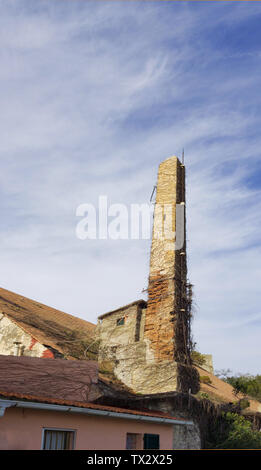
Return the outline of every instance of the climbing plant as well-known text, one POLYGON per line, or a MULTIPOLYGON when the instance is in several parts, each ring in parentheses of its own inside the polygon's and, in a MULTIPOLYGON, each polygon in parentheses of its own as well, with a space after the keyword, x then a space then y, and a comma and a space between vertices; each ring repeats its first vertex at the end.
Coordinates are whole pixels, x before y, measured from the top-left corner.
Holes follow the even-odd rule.
POLYGON ((261 449, 261 433, 252 429, 251 423, 244 417, 236 413, 228 412, 223 414, 222 425, 215 428, 211 432, 208 437, 207 448, 225 449, 261 449))

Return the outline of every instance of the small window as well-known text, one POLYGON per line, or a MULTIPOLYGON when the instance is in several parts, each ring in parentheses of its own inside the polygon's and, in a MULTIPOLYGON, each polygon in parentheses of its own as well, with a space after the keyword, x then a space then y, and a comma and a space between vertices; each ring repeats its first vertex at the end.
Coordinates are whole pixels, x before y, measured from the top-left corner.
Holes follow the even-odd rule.
POLYGON ((159 435, 157 434, 144 434, 144 449, 160 449, 159 444, 159 435))
POLYGON ((126 438, 126 449, 130 450, 137 449, 142 449, 142 434, 131 433, 127 433, 126 438))
POLYGON ((124 325, 125 321, 125 318, 123 317, 119 318, 118 317, 116 324, 118 325, 116 326, 124 325))
POLYGON ((43 442, 42 450, 71 450, 75 447, 74 446, 75 431, 52 429, 44 429, 43 442))

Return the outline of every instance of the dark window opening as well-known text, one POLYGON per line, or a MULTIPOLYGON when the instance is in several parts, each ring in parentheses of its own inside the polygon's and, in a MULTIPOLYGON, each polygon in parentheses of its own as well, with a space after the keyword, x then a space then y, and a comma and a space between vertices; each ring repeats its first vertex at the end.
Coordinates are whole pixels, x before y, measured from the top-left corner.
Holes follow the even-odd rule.
POLYGON ((118 325, 116 326, 124 325, 125 321, 125 318, 123 317, 119 318, 118 317, 116 324, 118 325))
POLYGON ((144 449, 160 449, 159 444, 159 435, 157 434, 144 434, 144 449))

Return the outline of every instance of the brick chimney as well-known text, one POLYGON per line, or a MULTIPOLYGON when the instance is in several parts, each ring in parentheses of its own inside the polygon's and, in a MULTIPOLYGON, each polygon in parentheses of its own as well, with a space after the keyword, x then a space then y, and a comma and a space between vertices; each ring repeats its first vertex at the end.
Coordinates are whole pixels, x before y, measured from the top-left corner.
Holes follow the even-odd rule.
POLYGON ((175 155, 161 162, 158 173, 156 199, 154 215, 148 290, 148 304, 146 314, 144 337, 148 344, 148 361, 155 362, 165 360, 179 362, 185 364, 190 364, 189 351, 189 329, 187 297, 186 231, 185 226, 185 167, 175 155))

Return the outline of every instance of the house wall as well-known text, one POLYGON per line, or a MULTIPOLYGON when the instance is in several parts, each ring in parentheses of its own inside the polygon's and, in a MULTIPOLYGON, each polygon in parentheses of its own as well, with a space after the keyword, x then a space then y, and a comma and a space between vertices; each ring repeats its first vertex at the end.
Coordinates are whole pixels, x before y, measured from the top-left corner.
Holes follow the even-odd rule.
POLYGON ((173 441, 173 428, 180 427, 177 425, 173 426, 169 424, 148 423, 118 418, 82 415, 78 413, 72 413, 40 410, 36 410, 17 408, 7 408, 4 415, 0 420, 0 450, 37 450, 41 449, 42 437, 43 428, 56 428, 72 430, 76 430, 75 450, 120 450, 126 448, 126 432, 139 434, 150 433, 160 435, 160 449, 172 449, 173 441))
POLYGON ((101 328, 99 329, 101 345, 105 344, 108 345, 125 345, 133 343, 143 337, 144 323, 143 316, 144 318, 145 311, 140 308, 138 304, 135 304, 128 307, 124 307, 103 317, 101 321, 101 328), (123 325, 117 325, 117 320, 122 318, 126 319, 123 325))
POLYGON ((18 355, 41 357, 54 357, 52 352, 47 348, 34 339, 31 335, 27 333, 14 322, 9 319, 6 315, 0 313, 0 355, 18 355), (19 342, 19 353, 17 354, 17 348, 14 342, 19 342))
POLYGON ((167 398, 164 400, 155 400, 147 405, 149 409, 153 410, 157 409, 174 417, 191 421, 192 424, 180 426, 175 426, 173 434, 173 441, 172 448, 177 450, 182 449, 201 449, 201 435, 199 426, 195 419, 192 419, 189 409, 177 409, 177 405, 173 402, 171 398, 167 398))
POLYGON ((148 342, 144 341, 144 328, 146 313, 146 309, 142 309, 136 304, 118 310, 107 315, 102 318, 99 325, 99 336, 100 340, 99 355, 99 369, 101 373, 113 374, 122 382, 136 393, 154 393, 174 391, 177 387, 177 364, 173 361, 167 361, 155 362, 150 360, 148 342), (124 324, 117 326, 117 320, 124 317, 125 319, 124 324))
POLYGON ((192 390, 195 394, 197 390, 194 385, 195 381, 194 369, 185 365, 178 364, 175 360, 166 360, 156 361, 151 357, 150 342, 144 338, 144 327, 147 312, 145 308, 142 309, 136 304, 118 310, 100 318, 100 322, 98 328, 98 332, 100 341, 99 348, 99 369, 100 373, 114 376, 119 380, 126 385, 135 393, 143 394, 171 392, 180 389, 184 391, 192 390), (123 317, 125 318, 125 324, 117 326, 117 320, 123 317))

